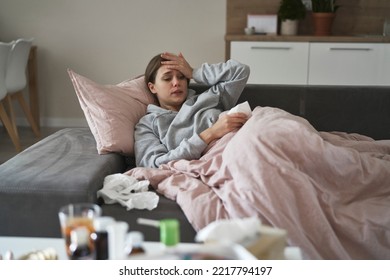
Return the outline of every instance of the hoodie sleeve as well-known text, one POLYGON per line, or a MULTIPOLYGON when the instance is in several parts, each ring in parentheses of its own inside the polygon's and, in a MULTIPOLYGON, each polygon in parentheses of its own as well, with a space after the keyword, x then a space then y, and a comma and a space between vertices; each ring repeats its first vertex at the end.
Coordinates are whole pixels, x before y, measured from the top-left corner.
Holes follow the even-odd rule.
POLYGON ((199 68, 194 70, 193 75, 193 79, 198 83, 212 86, 207 92, 219 95, 223 106, 224 110, 228 110, 235 106, 249 78, 250 70, 249 66, 240 63, 234 60, 228 60, 227 62, 215 64, 209 64, 205 63, 199 68))

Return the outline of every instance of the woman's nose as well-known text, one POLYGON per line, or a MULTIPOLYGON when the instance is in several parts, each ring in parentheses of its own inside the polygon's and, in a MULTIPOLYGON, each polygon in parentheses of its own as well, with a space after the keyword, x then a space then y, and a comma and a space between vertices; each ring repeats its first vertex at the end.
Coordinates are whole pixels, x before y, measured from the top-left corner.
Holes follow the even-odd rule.
POLYGON ((178 86, 179 84, 179 79, 177 77, 173 77, 172 81, 172 85, 174 86, 178 86))

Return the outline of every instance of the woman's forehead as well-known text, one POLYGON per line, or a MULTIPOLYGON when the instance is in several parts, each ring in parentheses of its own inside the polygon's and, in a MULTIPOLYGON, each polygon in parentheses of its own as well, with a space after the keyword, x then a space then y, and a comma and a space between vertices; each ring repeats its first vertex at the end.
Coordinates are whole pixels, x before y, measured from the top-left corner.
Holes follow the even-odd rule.
POLYGON ((169 69, 168 66, 164 65, 162 66, 158 69, 158 73, 161 75, 174 75, 181 74, 181 72, 177 70, 173 69, 169 69))

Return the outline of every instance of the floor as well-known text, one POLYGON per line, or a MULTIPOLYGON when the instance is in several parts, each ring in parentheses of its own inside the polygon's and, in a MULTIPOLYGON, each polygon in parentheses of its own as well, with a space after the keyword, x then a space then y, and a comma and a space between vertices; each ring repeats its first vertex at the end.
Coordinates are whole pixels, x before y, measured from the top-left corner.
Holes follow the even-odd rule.
MULTIPOLYGON (((25 149, 37 142, 41 139, 61 129, 63 128, 55 127, 41 127, 41 138, 37 138, 33 133, 30 127, 18 127, 18 131, 20 138, 21 144, 23 149, 25 149)), ((0 165, 6 161, 16 155, 17 153, 13 144, 7 132, 3 126, 0 126, 0 165)))

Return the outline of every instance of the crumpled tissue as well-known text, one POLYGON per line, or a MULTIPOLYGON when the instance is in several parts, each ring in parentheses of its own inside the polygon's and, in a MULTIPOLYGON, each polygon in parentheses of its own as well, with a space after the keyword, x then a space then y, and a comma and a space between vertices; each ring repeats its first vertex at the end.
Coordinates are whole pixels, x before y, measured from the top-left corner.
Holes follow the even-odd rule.
POLYGON ((136 209, 146 209, 151 210, 157 207, 159 199, 158 195, 154 192, 148 191, 149 181, 147 180, 139 181, 133 177, 128 175, 118 173, 106 176, 103 184, 103 188, 97 192, 97 196, 103 198, 105 203, 110 204, 118 203, 127 208, 127 210, 136 209))
POLYGON ((239 104, 234 107, 228 111, 228 114, 236 113, 241 112, 239 113, 244 113, 249 117, 251 117, 252 113, 251 107, 250 106, 248 102, 249 101, 245 101, 245 102, 239 104))
POLYGON ((239 244, 243 246, 258 259, 270 259, 274 260, 279 259, 285 259, 284 251, 287 243, 286 238, 287 234, 285 230, 268 226, 262 225, 260 220, 256 217, 252 217, 248 218, 223 220, 218 220, 209 224, 198 232, 194 241, 208 243, 226 243, 230 242, 239 244))

